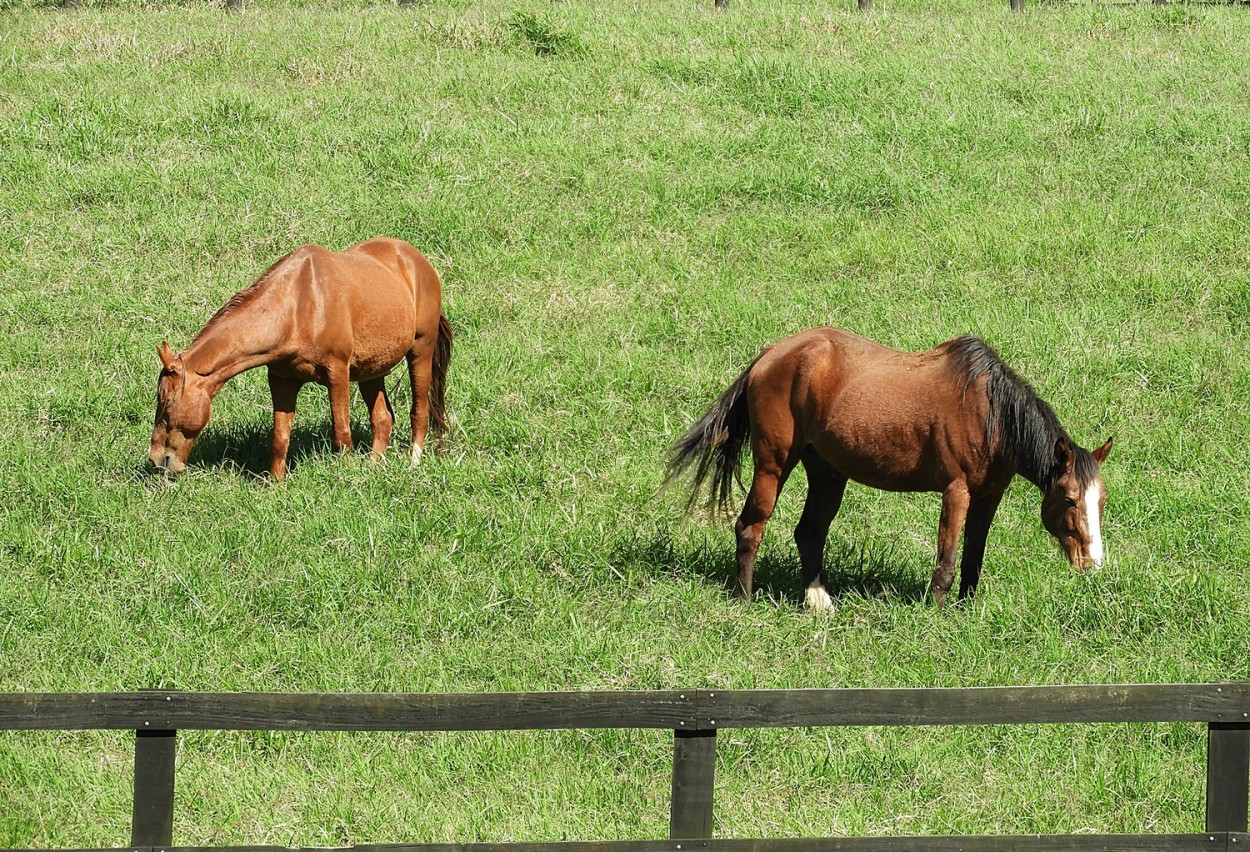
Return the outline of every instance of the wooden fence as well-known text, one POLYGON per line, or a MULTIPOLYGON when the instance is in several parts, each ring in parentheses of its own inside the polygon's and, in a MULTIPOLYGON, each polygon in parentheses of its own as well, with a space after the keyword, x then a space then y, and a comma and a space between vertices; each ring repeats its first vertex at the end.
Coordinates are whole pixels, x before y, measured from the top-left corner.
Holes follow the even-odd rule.
MULTIPOLYGON (((384 849, 435 852, 530 852, 552 848, 569 852, 775 852, 873 852, 898 849, 1042 852, 1112 850, 1147 852, 1250 852, 1247 822, 1250 775, 1250 682, 1183 685, 1107 685, 918 689, 716 690, 701 689, 643 692, 378 694, 198 693, 154 691, 90 694, 0 693, 0 730, 132 730, 136 731, 131 849, 139 852, 166 852, 173 846, 174 762, 178 731, 199 730, 336 731, 496 731, 617 728, 672 730, 674 739, 669 840, 568 843, 498 843, 401 845, 384 849), (1204 722, 1208 729, 1205 831, 1178 835, 1041 835, 972 837, 887 837, 712 840, 716 733, 726 728, 853 726, 979 725, 1118 722, 1204 722)), ((240 852, 273 848, 245 846, 228 848, 240 852)))

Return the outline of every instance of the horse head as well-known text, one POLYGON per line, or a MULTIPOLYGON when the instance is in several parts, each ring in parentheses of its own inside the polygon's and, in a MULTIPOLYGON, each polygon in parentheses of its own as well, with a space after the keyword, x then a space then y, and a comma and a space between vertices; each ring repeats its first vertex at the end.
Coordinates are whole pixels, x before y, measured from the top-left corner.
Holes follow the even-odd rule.
POLYGON ((149 458, 155 467, 175 475, 183 471, 192 447, 211 416, 211 394, 202 377, 186 368, 182 360, 164 341, 157 351, 163 366, 158 381, 156 414, 150 447, 149 458))
POLYGON ((1100 469, 1112 446, 1111 438, 1091 453, 1073 445, 1064 437, 1056 447, 1056 463, 1060 473, 1044 491, 1041 512, 1044 526, 1056 539, 1074 569, 1079 571, 1092 566, 1101 566, 1104 552, 1101 531, 1103 510, 1107 497, 1107 491, 1100 474, 1100 469))

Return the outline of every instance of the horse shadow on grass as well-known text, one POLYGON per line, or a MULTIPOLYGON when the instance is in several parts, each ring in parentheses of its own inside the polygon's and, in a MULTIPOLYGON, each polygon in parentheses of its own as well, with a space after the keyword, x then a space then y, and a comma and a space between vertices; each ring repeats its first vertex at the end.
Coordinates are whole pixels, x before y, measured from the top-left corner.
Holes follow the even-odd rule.
MULTIPOLYGON (((916 604, 925 602, 931 570, 886 549, 840 541, 831 536, 826 546, 823 574, 828 591, 835 601, 857 598, 874 598, 916 604)), ((666 531, 647 537, 634 537, 617 543, 614 556, 618 564, 629 565, 645 572, 700 576, 732 594, 737 572, 732 533, 724 546, 713 547, 703 544, 678 542, 666 531)), ((800 562, 794 547, 777 541, 765 541, 755 562, 754 587, 756 596, 802 606, 804 599, 800 562)))
MULTIPOLYGON (((259 421, 254 423, 223 424, 213 423, 206 428, 192 449, 187 461, 188 470, 232 471, 243 477, 267 478, 269 473, 272 435, 272 423, 259 421)), ((305 424, 293 424, 288 455, 288 475, 295 472, 303 460, 335 456, 331 446, 330 424, 311 419, 305 424)), ((371 450, 372 434, 369 423, 353 418, 351 422, 353 453, 367 453, 371 450)), ((144 466, 149 474, 158 475, 149 464, 144 466)))

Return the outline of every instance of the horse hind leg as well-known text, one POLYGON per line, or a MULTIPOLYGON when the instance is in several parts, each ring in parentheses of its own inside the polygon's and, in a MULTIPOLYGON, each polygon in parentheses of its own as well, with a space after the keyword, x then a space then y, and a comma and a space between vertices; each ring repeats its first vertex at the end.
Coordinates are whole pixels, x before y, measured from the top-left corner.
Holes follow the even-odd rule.
POLYGON ((384 377, 359 382, 360 391, 369 411, 372 430, 372 457, 376 460, 380 460, 388 447, 394 424, 394 412, 386 391, 384 377))
POLYGON ((755 463, 753 479, 744 507, 735 525, 737 543, 736 554, 737 577, 734 592, 734 598, 749 600, 752 594, 754 565, 760 542, 767 523, 773 512, 781 490, 796 461, 782 454, 764 450, 757 444, 755 450, 755 463))
POLYGON ((436 342, 419 338, 407 357, 412 395, 411 422, 411 462, 414 467, 419 465, 423 454, 423 446, 429 429, 430 407, 429 396, 433 373, 434 346, 436 342))
POLYGON ((813 450, 808 448, 801 460, 808 477, 808 492, 803 512, 794 534, 800 558, 806 608, 812 609, 829 609, 833 607, 833 601, 823 580, 823 567, 824 551, 829 528, 840 508, 847 480, 813 450))

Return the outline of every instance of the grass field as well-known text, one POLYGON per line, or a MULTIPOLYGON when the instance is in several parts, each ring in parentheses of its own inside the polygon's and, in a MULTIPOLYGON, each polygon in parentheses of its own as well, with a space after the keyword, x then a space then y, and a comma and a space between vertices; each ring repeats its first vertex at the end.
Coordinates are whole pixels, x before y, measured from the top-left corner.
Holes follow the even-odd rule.
MULTIPOLYGON (((1240 7, 1038 4, 1015 16, 1004 2, 881 0, 869 16, 845 2, 603 2, 250 3, 241 15, 197 3, 113 2, 63 14, 37 3, 5 0, 0 18, 0 690, 61 691, 141 689, 413 691, 975 685, 1223 680, 1250 678, 1250 230, 1250 18, 1240 7), (938 497, 849 490, 827 553, 835 612, 803 612, 792 538, 805 483, 793 479, 763 544, 753 604, 728 600, 733 539, 728 521, 682 516, 682 494, 658 491, 665 448, 767 342, 826 323, 916 350, 966 332, 986 337, 1040 392, 1083 446, 1117 439, 1107 466, 1106 566, 1081 576, 1069 570, 1040 525, 1038 492, 1018 480, 998 514, 976 603, 940 614, 922 600, 934 557, 938 497), (167 482, 145 468, 161 339, 183 348, 215 309, 293 246, 310 241, 338 248, 380 233, 409 239, 439 267, 456 339, 448 395, 459 428, 418 470, 406 466, 404 428, 389 464, 369 463, 364 406, 356 403, 357 455, 331 456, 325 392, 304 389, 287 482, 266 481, 270 407, 262 372, 243 374, 224 389, 185 477, 167 482)), ((175 842, 280 844, 664 837, 672 735, 611 732, 385 736, 190 734, 181 739, 175 842)), ((718 836, 1199 830, 1202 820, 1204 730, 1199 725, 732 732, 719 738, 718 836)), ((117 846, 129 839, 129 736, 0 733, 0 846, 117 846)), ((403 421, 408 390, 398 374, 389 383, 403 421)))

